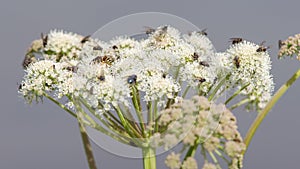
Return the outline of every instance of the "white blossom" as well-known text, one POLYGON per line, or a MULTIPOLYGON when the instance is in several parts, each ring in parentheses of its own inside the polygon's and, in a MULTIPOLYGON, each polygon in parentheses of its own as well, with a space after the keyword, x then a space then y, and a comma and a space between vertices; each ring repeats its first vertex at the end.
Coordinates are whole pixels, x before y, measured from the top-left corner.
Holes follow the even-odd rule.
POLYGON ((241 88, 246 85, 248 85, 245 89, 241 91, 241 94, 247 96, 251 104, 260 109, 264 108, 266 104, 270 99, 274 88, 274 84, 272 76, 270 73, 271 67, 271 62, 270 57, 267 51, 266 52, 262 51, 260 52, 256 51, 261 47, 251 42, 244 41, 237 44, 233 45, 226 51, 224 55, 226 57, 222 59, 223 63, 230 71, 230 84, 237 87, 237 89, 241 88))

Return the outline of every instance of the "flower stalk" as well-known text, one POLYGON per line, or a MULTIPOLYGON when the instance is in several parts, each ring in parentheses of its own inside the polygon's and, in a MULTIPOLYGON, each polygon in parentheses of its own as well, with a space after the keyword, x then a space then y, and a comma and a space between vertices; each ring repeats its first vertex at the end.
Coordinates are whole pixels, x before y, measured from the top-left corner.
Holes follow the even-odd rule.
POLYGON ((155 149, 154 149, 150 147, 146 147, 142 149, 143 153, 143 163, 144 169, 156 169, 156 158, 155 149))
POLYGON ((82 140, 88 164, 90 169, 97 169, 96 164, 92 150, 92 147, 90 143, 89 138, 87 134, 86 130, 83 123, 81 114, 79 111, 78 116, 79 114, 78 121, 79 127, 82 140))
POLYGON ((86 132, 86 130, 84 126, 84 122, 81 113, 78 113, 79 116, 72 111, 70 110, 65 106, 53 98, 46 93, 42 94, 51 101, 53 102, 67 112, 72 116, 76 118, 77 118, 80 132, 84 149, 85 151, 86 158, 90 169, 97 169, 96 164, 92 150, 92 147, 89 140, 88 136, 86 132))
MULTIPOLYGON (((248 131, 244 140, 244 141, 246 145, 246 151, 252 139, 258 128, 262 122, 269 112, 275 105, 277 102, 285 93, 290 87, 300 76, 300 70, 299 68, 285 84, 281 86, 272 98, 268 103, 264 109, 260 112, 252 124, 248 131)), ((245 150, 244 153, 246 152, 245 150)))

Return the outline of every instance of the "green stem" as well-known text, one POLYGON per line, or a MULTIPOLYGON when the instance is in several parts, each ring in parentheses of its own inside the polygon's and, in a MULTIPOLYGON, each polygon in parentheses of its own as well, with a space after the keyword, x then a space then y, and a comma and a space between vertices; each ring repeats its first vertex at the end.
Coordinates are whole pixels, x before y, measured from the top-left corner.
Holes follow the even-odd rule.
MULTIPOLYGON (((244 140, 244 141, 246 145, 246 151, 248 147, 256 131, 266 116, 273 107, 277 102, 290 87, 300 76, 300 69, 298 69, 293 75, 285 84, 280 87, 272 98, 268 103, 264 109, 260 112, 252 124, 248 131, 244 140)), ((247 151, 242 152, 244 153, 247 151)))
POLYGON ((182 98, 185 98, 190 88, 190 86, 187 86, 182 96, 182 98))
POLYGON ((227 104, 238 95, 239 95, 241 91, 242 91, 251 84, 249 83, 248 83, 234 93, 232 96, 225 101, 225 106, 227 104))
POLYGON ((189 157, 193 157, 195 154, 198 147, 200 143, 200 137, 198 137, 195 141, 194 145, 190 147, 185 156, 184 159, 185 160, 189 157))
POLYGON ((86 156, 88 163, 90 169, 97 169, 92 150, 92 147, 90 143, 89 138, 88 136, 82 120, 81 114, 79 111, 78 116, 79 114, 78 122, 80 131, 83 144, 86 156))
POLYGON ((134 105, 136 112, 140 125, 142 132, 143 136, 146 136, 145 125, 145 124, 142 114, 142 109, 140 101, 139 92, 135 86, 132 86, 132 101, 134 105))
POLYGON ((76 118, 77 118, 77 115, 66 107, 66 106, 62 104, 50 96, 46 93, 42 94, 51 101, 53 102, 57 105, 63 109, 71 115, 76 118))
POLYGON ((149 101, 147 104, 148 113, 147 122, 148 124, 152 122, 153 122, 154 118, 153 117, 153 112, 152 101, 149 101))
POLYGON ((142 169, 156 169, 156 158, 155 149, 154 149, 150 147, 146 147, 142 149, 143 153, 143 164, 144 168, 142 169))
POLYGON ((203 145, 201 145, 201 154, 202 154, 205 161, 207 161, 207 158, 206 151, 203 145))
POLYGON ((90 143, 89 138, 87 134, 86 129, 85 129, 83 121, 84 117, 83 116, 83 112, 80 106, 80 104, 74 99, 73 101, 72 97, 69 97, 69 100, 73 102, 76 108, 77 112, 77 118, 81 135, 82 141, 88 163, 90 169, 97 169, 93 154, 92 149, 92 147, 90 143))
POLYGON ((233 110, 238 107, 249 102, 251 100, 248 98, 245 99, 235 104, 228 109, 233 110))
POLYGON ((216 148, 215 152, 218 156, 222 158, 227 164, 228 165, 230 165, 230 161, 224 157, 222 153, 218 150, 216 148))
POLYGON ((220 81, 216 87, 215 89, 214 87, 214 89, 210 95, 208 99, 208 100, 212 101, 210 100, 214 100, 213 99, 219 90, 230 76, 230 74, 227 75, 220 81))
POLYGON ((122 110, 117 106, 115 107, 114 108, 117 113, 122 124, 122 125, 127 133, 133 138, 140 138, 142 137, 140 133, 132 126, 131 125, 126 119, 127 118, 124 118, 122 110))
MULTIPOLYGON (((77 118, 77 114, 70 110, 65 106, 50 96, 46 93, 44 93, 44 96, 70 114, 70 115, 78 120, 79 127, 83 144, 85 151, 86 156, 90 169, 96 169, 96 166, 92 150, 91 149, 91 145, 89 141, 88 136, 84 127, 84 125, 90 125, 90 123, 86 121, 84 121, 84 116, 81 111, 83 111, 73 100, 71 97, 68 97, 70 101, 73 101, 73 102, 77 108, 78 109, 79 109, 81 113, 80 114, 78 117, 80 116, 82 118, 77 118)), ((98 124, 95 124, 92 120, 92 124, 91 122, 93 128, 105 134, 106 135, 111 137, 118 141, 122 142, 122 143, 130 145, 131 142, 135 142, 128 138, 127 139, 122 137, 120 138, 113 134, 109 132, 98 124)), ((139 145, 135 143, 133 143, 136 145, 139 145)))
POLYGON ((155 127, 154 131, 157 132, 158 132, 159 128, 158 121, 158 109, 157 108, 158 104, 158 100, 155 100, 154 103, 154 115, 155 127))

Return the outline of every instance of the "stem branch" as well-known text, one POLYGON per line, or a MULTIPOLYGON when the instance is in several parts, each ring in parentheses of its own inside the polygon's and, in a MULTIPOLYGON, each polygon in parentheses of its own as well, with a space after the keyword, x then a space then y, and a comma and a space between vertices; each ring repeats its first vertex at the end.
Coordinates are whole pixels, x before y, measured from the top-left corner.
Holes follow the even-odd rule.
POLYGON ((244 140, 244 141, 246 145, 246 150, 242 153, 245 153, 256 131, 266 116, 273 107, 277 102, 289 88, 300 76, 300 69, 298 69, 290 79, 283 85, 282 85, 272 98, 268 103, 264 109, 259 113, 255 120, 252 124, 248 131, 244 140))

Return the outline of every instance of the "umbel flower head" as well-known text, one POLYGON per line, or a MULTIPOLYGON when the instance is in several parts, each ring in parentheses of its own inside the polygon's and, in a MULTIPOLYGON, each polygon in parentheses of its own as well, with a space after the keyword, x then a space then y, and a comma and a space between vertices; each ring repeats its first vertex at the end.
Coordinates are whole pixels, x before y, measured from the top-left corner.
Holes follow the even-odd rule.
POLYGON ((55 97, 59 98, 70 95, 74 92, 73 79, 73 75, 77 70, 76 66, 79 60, 79 53, 82 49, 84 43, 89 40, 82 36, 77 34, 64 32, 65 31, 52 30, 49 34, 45 35, 45 37, 42 33, 42 39, 34 40, 27 52, 23 64, 26 74, 25 74, 23 82, 21 83, 19 92, 30 102, 34 99, 42 98, 45 93, 52 93, 55 97))
MULTIPOLYGON (((240 134, 237 129, 236 117, 222 104, 216 104, 208 100, 202 96, 195 96, 189 100, 183 100, 171 106, 169 109, 165 109, 158 122, 161 124, 160 128, 166 128, 165 133, 161 134, 157 133, 154 140, 157 146, 157 142, 166 146, 173 146, 174 140, 183 138, 183 144, 188 147, 196 144, 200 144, 202 154, 206 154, 210 156, 214 159, 218 156, 226 160, 232 168, 241 168, 242 164, 242 153, 245 149, 245 145, 240 134), (188 134, 186 128, 190 129, 188 134)), ((188 157, 182 164, 177 162, 179 154, 171 153, 166 159, 165 163, 170 168, 193 168, 197 168, 197 163, 192 157, 188 157)), ((203 168, 211 167, 214 165, 206 163, 203 168)), ((215 165, 220 164, 216 161, 214 161, 215 165)), ((204 160, 208 161, 207 156, 204 160)))
POLYGON ((218 54, 222 59, 222 63, 226 71, 230 74, 228 84, 231 87, 235 87, 239 89, 244 89, 239 93, 245 96, 248 104, 248 108, 255 107, 253 108, 261 109, 265 107, 266 103, 270 100, 272 93, 274 89, 274 84, 272 76, 270 73, 271 67, 271 62, 269 54, 266 50, 259 50, 263 47, 247 41, 243 41, 232 45, 223 53, 218 54))
POLYGON ((289 38, 283 41, 280 40, 279 42, 279 46, 280 50, 278 54, 278 57, 281 58, 285 56, 289 56, 291 57, 295 55, 299 61, 300 59, 300 55, 299 51, 300 47, 300 34, 296 34, 296 35, 288 37, 289 38))
POLYGON ((72 33, 68 33, 61 30, 53 30, 43 39, 44 41, 44 46, 43 50, 45 59, 54 60, 58 62, 63 61, 73 60, 78 58, 79 52, 80 52, 84 41, 82 41, 84 37, 80 35, 72 33))
MULTIPOLYGON (((136 39, 126 36, 120 36, 106 42, 86 36, 54 30, 40 39, 33 42, 24 60, 25 75, 19 91, 28 102, 45 96, 68 112, 78 111, 83 118, 82 122, 86 125, 105 134, 122 143, 141 148, 158 148, 162 147, 168 150, 180 142, 186 147, 200 146, 205 159, 204 168, 220 168, 216 155, 225 160, 230 168, 234 169, 242 166, 242 153, 246 148, 237 129, 236 118, 226 106, 228 102, 216 104, 216 99, 225 91, 233 89, 237 90, 236 95, 244 97, 241 103, 248 103, 247 107, 262 109, 270 98, 273 90, 273 81, 270 73, 271 63, 268 53, 258 45, 245 41, 232 45, 224 53, 217 53, 207 35, 197 32, 183 34, 171 26, 165 25, 159 27, 148 33, 145 39, 136 39), (64 106, 66 99, 68 107, 64 106)), ((181 153, 172 153, 166 160, 166 164, 169 168, 198 169, 197 163, 191 154, 185 158, 182 163, 180 159, 181 153)))
POLYGON ((80 96, 89 101, 89 104, 93 107, 104 106, 106 111, 111 110, 121 105, 130 108, 134 107, 132 99, 139 94, 139 102, 147 106, 155 104, 161 109, 167 107, 189 86, 196 90, 207 92, 217 75, 214 70, 218 69, 211 61, 214 53, 214 49, 207 37, 193 33, 189 36, 200 39, 198 43, 196 43, 185 36, 183 37, 177 29, 169 26, 160 26, 146 39, 137 40, 124 36, 115 38, 108 43, 99 43, 94 45, 101 46, 101 50, 95 53, 95 46, 84 47, 80 56, 82 59, 78 65, 78 70, 74 80, 76 91, 76 95, 80 96))

